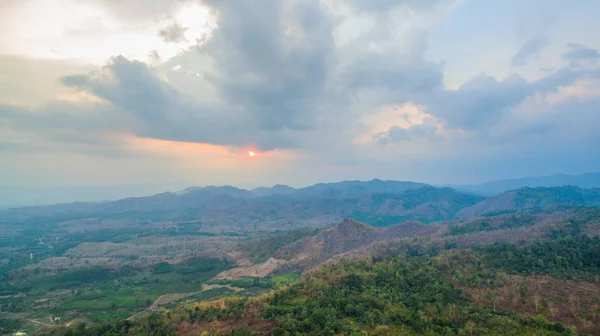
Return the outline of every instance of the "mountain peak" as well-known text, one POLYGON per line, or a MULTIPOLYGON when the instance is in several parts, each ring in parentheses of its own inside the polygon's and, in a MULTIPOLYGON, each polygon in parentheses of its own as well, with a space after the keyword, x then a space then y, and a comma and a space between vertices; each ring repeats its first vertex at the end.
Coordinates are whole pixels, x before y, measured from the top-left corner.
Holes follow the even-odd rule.
POLYGON ((272 187, 258 187, 251 190, 251 192, 260 197, 263 196, 278 195, 282 195, 291 193, 297 189, 294 188, 286 185, 278 184, 277 184, 272 187))
POLYGON ((361 233, 375 231, 377 230, 373 227, 363 223, 351 218, 346 218, 334 226, 333 229, 341 232, 345 234, 361 233))

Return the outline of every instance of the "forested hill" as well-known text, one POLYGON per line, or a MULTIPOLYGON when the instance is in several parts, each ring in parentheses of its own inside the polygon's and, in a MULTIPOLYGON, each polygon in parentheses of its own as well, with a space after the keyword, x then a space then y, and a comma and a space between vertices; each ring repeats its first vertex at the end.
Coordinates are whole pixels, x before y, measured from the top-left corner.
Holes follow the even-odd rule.
POLYGON ((169 310, 150 313, 131 320, 85 327, 55 328, 46 332, 56 335, 360 335, 599 335, 600 328, 600 209, 574 209, 552 213, 511 214, 480 218, 445 226, 435 226, 412 222, 386 228, 375 228, 349 219, 325 230, 290 231, 256 241, 249 241, 240 246, 248 257, 257 257, 259 261, 272 255, 291 263, 309 258, 311 251, 320 256, 338 255, 317 267, 305 271, 297 281, 285 267, 275 269, 270 277, 224 278, 213 280, 214 284, 241 287, 247 290, 224 299, 188 302, 169 310), (258 295, 247 292, 258 287, 271 289, 258 295), (363 250, 355 256, 344 252, 363 250))
MULTIPOLYGON (((172 311, 152 314, 136 321, 125 321, 77 331, 80 335, 339 335, 555 335, 577 335, 576 330, 558 322, 551 322, 544 315, 550 311, 558 314, 551 301, 527 302, 530 289, 534 294, 537 289, 529 287, 536 278, 520 278, 524 281, 516 284, 493 264, 498 260, 489 250, 460 255, 452 252, 435 257, 377 256, 367 260, 326 265, 305 274, 299 282, 254 298, 231 298, 208 303, 199 303, 179 307, 172 311), (537 316, 517 313, 524 313, 535 306, 542 314, 537 316), (509 312, 508 303, 515 300, 521 307, 509 312), (495 305, 485 305, 485 300, 495 300, 495 305), (479 295, 478 291, 487 289, 488 295, 479 295)), ((52 335, 71 335, 76 331, 57 329, 52 335)), ((524 257, 533 250, 516 250, 515 258, 524 257)), ((580 301, 577 309, 591 309, 591 302, 580 301)), ((556 295, 543 284, 537 284, 546 294, 556 295)), ((542 268, 538 272, 553 272, 553 268, 542 268)), ((597 329, 582 329, 580 331, 594 333, 597 329)), ((599 247, 599 241, 585 243, 599 247)), ((587 295, 598 292, 581 289, 587 295)), ((586 270, 597 275, 597 268, 586 270)), ((577 250, 577 245, 570 249, 577 250)))

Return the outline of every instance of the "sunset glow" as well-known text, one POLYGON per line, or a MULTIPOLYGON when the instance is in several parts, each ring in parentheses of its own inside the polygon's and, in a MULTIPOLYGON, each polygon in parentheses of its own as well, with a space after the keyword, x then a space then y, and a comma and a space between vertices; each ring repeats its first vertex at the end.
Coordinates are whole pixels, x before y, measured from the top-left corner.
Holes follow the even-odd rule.
POLYGON ((253 151, 249 151, 248 154, 250 157, 253 157, 257 154, 253 151))

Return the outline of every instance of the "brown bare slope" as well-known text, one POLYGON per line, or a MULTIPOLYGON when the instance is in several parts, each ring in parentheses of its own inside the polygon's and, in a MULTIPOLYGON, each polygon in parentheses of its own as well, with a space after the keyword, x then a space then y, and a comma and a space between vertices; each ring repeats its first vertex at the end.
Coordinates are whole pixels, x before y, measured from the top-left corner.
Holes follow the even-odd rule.
POLYGON ((436 228, 416 221, 412 221, 382 229, 376 228, 352 219, 344 219, 333 227, 323 231, 313 236, 307 237, 293 243, 281 249, 276 253, 275 258, 279 259, 283 259, 288 261, 287 267, 294 267, 303 268, 315 266, 337 255, 362 248, 375 242, 398 238, 412 237, 429 235, 435 232, 436 228))

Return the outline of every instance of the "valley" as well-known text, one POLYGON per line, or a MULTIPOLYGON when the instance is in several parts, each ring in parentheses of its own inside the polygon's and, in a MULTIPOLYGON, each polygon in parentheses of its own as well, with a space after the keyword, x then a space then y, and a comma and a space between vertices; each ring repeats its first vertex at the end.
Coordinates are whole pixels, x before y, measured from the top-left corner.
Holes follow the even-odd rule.
MULTIPOLYGON (((548 335, 569 330, 594 334, 599 304, 597 288, 600 274, 595 258, 600 254, 597 238, 600 233, 600 190, 574 187, 524 188, 489 197, 414 183, 376 180, 366 182, 350 181, 296 189, 277 187, 251 191, 230 187, 189 188, 180 192, 98 203, 78 203, 0 210, 0 335, 20 331, 30 334, 63 334, 76 327, 80 332, 130 320, 132 330, 148 319, 159 319, 164 329, 184 335, 201 332, 222 333, 225 327, 244 333, 238 319, 253 318, 258 326, 248 332, 274 332, 290 324, 265 306, 273 305, 273 293, 281 293, 294 303, 301 288, 312 288, 314 280, 333 290, 339 284, 333 280, 355 274, 372 286, 369 267, 381 268, 381 257, 393 263, 405 257, 418 268, 434 263, 435 278, 452 287, 458 297, 447 302, 466 311, 483 309, 486 323, 495 319, 496 313, 543 317, 547 324, 511 320, 531 326, 532 330, 546 330, 548 335), (162 314, 179 314, 200 304, 200 311, 213 311, 209 302, 221 302, 218 315, 208 322, 197 316, 185 323, 165 322, 162 314), (522 255, 536 255, 511 263, 501 261, 522 255), (338 264, 352 268, 334 276, 337 271, 338 264), (227 315, 232 303, 240 313, 227 315), (554 248, 550 259, 539 258, 554 248)), ((379 322, 388 329, 368 324, 352 313, 331 312, 341 319, 316 323, 340 333, 336 324, 349 317, 361 330, 410 334, 424 330, 386 318, 379 322)), ((425 314, 435 300, 408 307, 415 314, 425 314)), ((467 320, 462 320, 451 330, 467 330, 467 320)), ((473 321, 475 330, 483 322, 473 321)))

